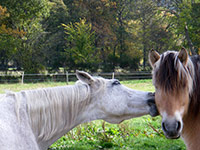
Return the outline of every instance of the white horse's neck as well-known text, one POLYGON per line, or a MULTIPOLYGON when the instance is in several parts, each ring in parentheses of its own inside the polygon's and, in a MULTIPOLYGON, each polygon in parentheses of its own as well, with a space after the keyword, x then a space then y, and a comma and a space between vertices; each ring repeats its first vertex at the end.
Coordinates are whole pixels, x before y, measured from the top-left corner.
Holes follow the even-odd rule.
POLYGON ((90 89, 87 85, 83 85, 79 85, 69 86, 50 88, 35 90, 24 91, 22 92, 27 102, 27 110, 30 121, 31 126, 41 149, 46 149, 52 144, 59 138, 65 134, 70 130, 79 124, 95 119, 90 113, 88 115, 88 108, 91 100, 90 95, 90 89))

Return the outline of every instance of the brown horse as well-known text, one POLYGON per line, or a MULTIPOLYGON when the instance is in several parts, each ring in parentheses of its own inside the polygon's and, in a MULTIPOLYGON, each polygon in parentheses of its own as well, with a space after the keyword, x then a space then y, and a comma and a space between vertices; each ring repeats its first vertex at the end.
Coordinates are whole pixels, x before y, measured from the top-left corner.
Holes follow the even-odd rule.
POLYGON ((193 56, 189 57, 186 49, 182 48, 180 52, 168 51, 160 55, 155 51, 151 50, 149 54, 149 60, 151 65, 153 69, 153 83, 156 89, 155 96, 156 104, 160 114, 162 117, 162 128, 166 137, 171 139, 175 139, 181 136, 186 144, 188 150, 200 150, 200 96, 200 56, 193 56))

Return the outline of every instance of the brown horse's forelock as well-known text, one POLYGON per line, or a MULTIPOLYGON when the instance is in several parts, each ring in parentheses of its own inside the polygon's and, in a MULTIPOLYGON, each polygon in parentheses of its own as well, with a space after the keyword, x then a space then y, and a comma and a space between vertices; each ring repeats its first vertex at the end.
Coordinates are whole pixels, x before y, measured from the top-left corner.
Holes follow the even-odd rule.
MULTIPOLYGON (((163 55, 161 56, 160 61, 159 68, 155 70, 154 75, 156 85, 160 87, 160 88, 166 92, 174 92, 178 93, 179 91, 187 86, 187 80, 186 76, 182 73, 180 75, 180 73, 177 66, 179 60, 175 58, 177 57, 175 53, 169 53, 165 55, 163 55)), ((183 68, 185 69, 184 66, 183 68)))
POLYGON ((158 85, 164 92, 169 93, 177 94, 183 91, 180 90, 185 87, 189 87, 189 83, 188 78, 190 76, 192 80, 192 87, 192 91, 190 91, 190 98, 189 111, 190 117, 197 117, 200 113, 200 56, 193 56, 189 58, 191 63, 186 66, 179 66, 182 65, 177 57, 177 53, 168 53, 164 55, 161 55, 160 61, 158 65, 158 68, 155 69, 153 73, 154 82, 155 86, 158 85))

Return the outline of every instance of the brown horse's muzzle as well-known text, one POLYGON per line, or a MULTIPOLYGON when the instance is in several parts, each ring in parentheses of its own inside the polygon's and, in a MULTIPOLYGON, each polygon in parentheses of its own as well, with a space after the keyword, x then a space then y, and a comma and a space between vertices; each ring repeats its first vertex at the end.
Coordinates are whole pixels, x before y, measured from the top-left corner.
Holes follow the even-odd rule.
POLYGON ((166 120, 162 122, 162 128, 166 137, 170 139, 176 139, 180 137, 180 135, 182 128, 182 123, 179 121, 175 119, 171 120, 170 118, 170 120, 166 120))

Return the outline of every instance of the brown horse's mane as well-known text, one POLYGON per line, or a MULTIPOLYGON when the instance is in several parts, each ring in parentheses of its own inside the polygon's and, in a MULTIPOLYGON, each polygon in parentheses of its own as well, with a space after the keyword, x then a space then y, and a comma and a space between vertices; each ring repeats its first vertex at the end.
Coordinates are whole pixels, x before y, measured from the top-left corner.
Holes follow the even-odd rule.
POLYGON ((190 96, 190 100, 191 98, 190 103, 189 110, 193 110, 191 111, 195 117, 196 116, 199 114, 200 110, 200 56, 198 55, 194 56, 191 56, 190 58, 194 66, 194 72, 195 76, 193 78, 193 82, 196 84, 193 84, 193 91, 191 95, 190 96))
POLYGON ((183 88, 187 87, 189 88, 190 98, 189 112, 193 114, 191 115, 196 116, 200 111, 200 56, 193 56, 188 59, 187 65, 183 65, 178 58, 178 52, 170 51, 168 51, 161 55, 159 62, 156 65, 156 67, 153 73, 154 78, 154 85, 157 86, 161 87, 163 90, 167 92, 180 93, 183 88))
POLYGON ((160 62, 159 71, 158 69, 155 73, 155 77, 157 85, 158 85, 167 92, 179 92, 174 90, 180 89, 178 88, 180 87, 185 87, 187 83, 187 81, 186 79, 182 77, 180 78, 178 74, 178 70, 176 69, 174 64, 178 64, 177 63, 175 59, 175 55, 174 53, 170 53, 165 56, 166 55, 162 55, 160 59, 161 59, 160 62))

